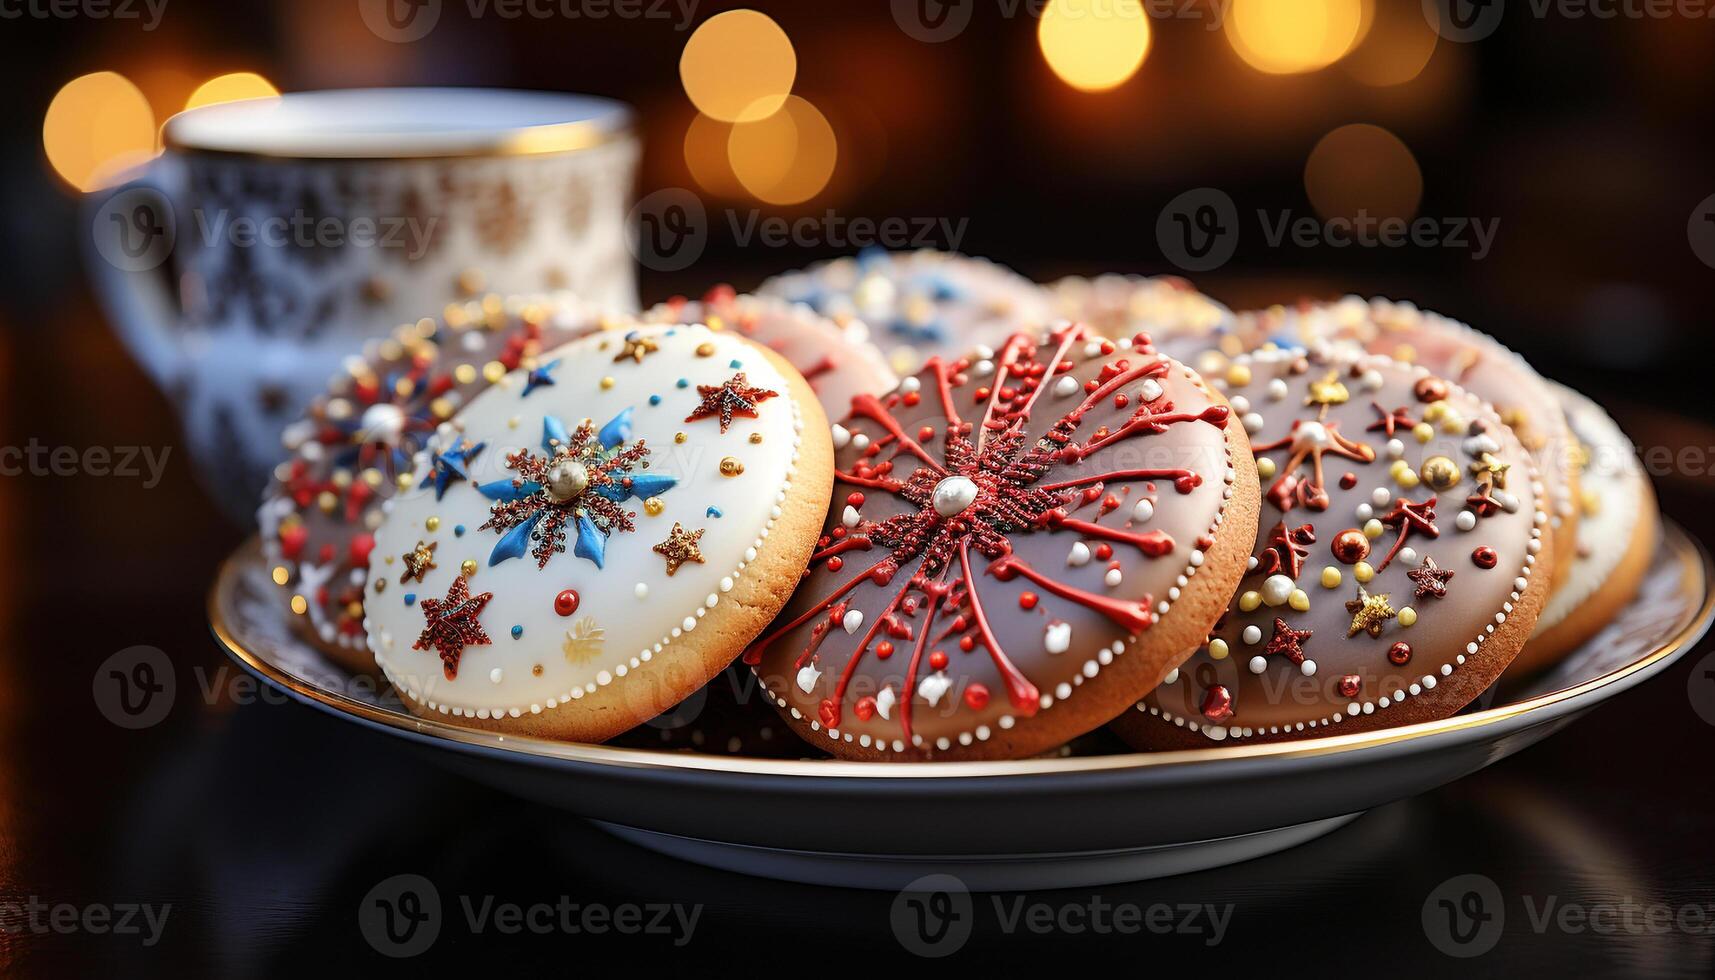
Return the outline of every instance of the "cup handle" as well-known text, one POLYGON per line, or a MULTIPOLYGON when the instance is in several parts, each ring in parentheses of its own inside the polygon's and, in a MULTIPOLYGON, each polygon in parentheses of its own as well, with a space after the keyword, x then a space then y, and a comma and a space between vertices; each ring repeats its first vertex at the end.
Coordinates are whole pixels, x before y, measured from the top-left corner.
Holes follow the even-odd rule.
POLYGON ((168 262, 175 244, 177 227, 173 203, 161 157, 141 166, 122 184, 85 196, 82 207, 85 268, 98 299, 120 339, 158 385, 170 390, 183 369, 177 325, 182 313, 168 262))

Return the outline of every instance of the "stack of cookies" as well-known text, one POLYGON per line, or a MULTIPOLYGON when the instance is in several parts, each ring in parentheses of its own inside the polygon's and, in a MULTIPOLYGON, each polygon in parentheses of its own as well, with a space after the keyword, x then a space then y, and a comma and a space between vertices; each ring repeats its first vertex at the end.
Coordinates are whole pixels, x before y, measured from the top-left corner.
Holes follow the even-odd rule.
POLYGON ((1106 276, 1038 286, 992 262, 942 253, 875 253, 779 276, 749 296, 725 286, 633 316, 608 315, 567 296, 477 300, 408 326, 359 354, 286 437, 287 455, 260 510, 263 545, 283 601, 305 638, 348 669, 381 675, 412 712, 466 726, 542 737, 703 751, 895 761, 1026 757, 1053 752, 1103 726, 1142 750, 1322 737, 1449 716, 1507 675, 1543 671, 1599 629, 1630 599, 1650 560, 1659 526, 1652 494, 1625 437, 1594 402, 1545 380, 1489 336, 1406 304, 1360 300, 1235 313, 1178 279, 1106 276))

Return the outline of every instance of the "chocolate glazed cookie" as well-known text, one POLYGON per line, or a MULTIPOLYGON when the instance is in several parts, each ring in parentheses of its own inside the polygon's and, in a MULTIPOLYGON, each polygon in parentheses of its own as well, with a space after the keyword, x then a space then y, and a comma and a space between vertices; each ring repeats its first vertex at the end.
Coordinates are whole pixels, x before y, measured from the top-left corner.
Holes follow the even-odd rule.
POLYGON ((1225 400, 1186 367, 1155 352, 1144 337, 1115 342, 1067 323, 1042 340, 1017 334, 992 355, 936 360, 884 398, 858 397, 849 418, 832 428, 837 467, 831 515, 802 584, 773 627, 745 653, 773 702, 804 739, 843 758, 865 759, 1017 758, 1036 754, 1100 725, 1152 687, 1193 649, 1220 615, 1242 571, 1256 525, 1256 476, 1245 435, 1225 400))
POLYGON ((1257 541, 1247 574, 1227 614, 1195 655, 1114 725, 1127 742, 1148 749, 1206 746, 1213 741, 1269 741, 1346 733, 1445 717, 1474 699, 1507 667, 1531 632, 1548 590, 1552 558, 1542 484, 1524 447, 1483 402, 1420 368, 1377 356, 1338 357, 1269 348, 1235 360, 1224 383, 1232 404, 1250 435, 1264 489, 1257 541))

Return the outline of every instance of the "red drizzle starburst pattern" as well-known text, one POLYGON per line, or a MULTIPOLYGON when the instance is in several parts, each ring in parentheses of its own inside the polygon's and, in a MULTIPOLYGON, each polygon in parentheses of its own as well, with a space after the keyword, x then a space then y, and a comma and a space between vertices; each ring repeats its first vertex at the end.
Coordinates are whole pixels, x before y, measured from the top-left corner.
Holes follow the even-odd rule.
MULTIPOLYGON (((1091 408, 1117 398, 1125 405, 1123 388, 1166 376, 1172 367, 1143 343, 1131 359, 1112 361, 1084 386, 1085 397, 1032 443, 1026 433, 1031 411, 1056 373, 1070 370, 1069 349, 1091 337, 1086 328, 1069 326, 1052 335, 1047 357, 1039 360, 1037 343, 1021 334, 1010 339, 995 357, 993 381, 975 390, 986 403, 980 421, 963 420, 954 403, 952 378, 962 378, 970 364, 930 360, 923 388, 938 394, 945 424, 937 456, 905 430, 890 410, 902 397, 916 405, 917 394, 853 398, 852 419, 873 422, 880 431, 839 482, 892 495, 908 505, 891 516, 835 529, 810 561, 838 570, 848 552, 886 549, 886 554, 803 613, 757 641, 743 657, 754 666, 779 637, 809 625, 808 638, 792 664, 801 670, 846 620, 849 594, 863 586, 894 590, 880 613, 868 620, 830 695, 819 702, 817 718, 830 729, 841 724, 849 684, 866 655, 906 655, 905 682, 896 699, 904 738, 912 739, 912 694, 925 671, 943 670, 948 657, 937 645, 954 642, 963 651, 985 648, 1003 680, 1013 709, 1026 718, 1038 711, 1039 689, 1011 662, 989 623, 972 565, 972 551, 989 561, 985 572, 1001 581, 1026 578, 1032 587, 1093 609, 1135 635, 1154 624, 1153 597, 1126 600, 1080 590, 1039 572, 1013 551, 1014 536, 1062 529, 1132 547, 1152 558, 1171 553, 1175 542, 1163 531, 1140 532, 1073 517, 1074 512, 1101 499, 1105 485, 1127 481, 1169 481, 1179 493, 1190 493, 1203 479, 1188 469, 1131 469, 1084 473, 1056 482, 1051 475, 1114 443, 1196 421, 1224 428, 1230 412, 1224 404, 1193 412, 1180 412, 1161 394, 1141 404, 1116 428, 1100 427, 1080 441, 1078 431, 1091 408), (953 513, 936 509, 936 490, 956 478, 967 480, 968 503, 953 513), (904 479, 893 475, 895 461, 908 457, 917 465, 904 479), (900 585, 898 576, 909 568, 909 578, 900 585)), ((974 711, 988 702, 987 690, 972 684, 962 699, 974 711)))

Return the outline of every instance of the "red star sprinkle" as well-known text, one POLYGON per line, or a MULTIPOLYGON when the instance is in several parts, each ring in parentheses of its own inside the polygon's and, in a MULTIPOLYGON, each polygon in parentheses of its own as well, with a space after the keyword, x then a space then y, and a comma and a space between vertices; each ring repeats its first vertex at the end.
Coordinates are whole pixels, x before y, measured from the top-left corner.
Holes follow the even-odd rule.
POLYGON ((1417 425, 1417 421, 1410 417, 1408 409, 1404 407, 1397 408, 1390 412, 1384 409, 1377 402, 1371 401, 1372 408, 1380 415, 1379 420, 1368 426, 1366 431, 1383 431, 1388 438, 1394 437, 1397 429, 1402 428, 1409 431, 1417 425))
POLYGON ((456 678, 460 658, 464 649, 472 645, 488 645, 492 642, 476 619, 492 597, 492 592, 471 596, 465 576, 456 576, 445 599, 426 598, 421 601, 420 606, 426 617, 426 626, 413 645, 413 649, 423 650, 436 649, 443 663, 446 677, 450 680, 456 678))
POLYGON ((1302 664, 1305 658, 1302 648, 1302 642, 1310 638, 1314 631, 1309 629, 1299 630, 1292 629, 1282 618, 1275 618, 1273 634, 1265 646, 1264 653, 1269 656, 1285 656, 1295 664, 1302 664))
POLYGON ((719 417, 721 432, 725 432, 735 416, 757 418, 756 406, 769 398, 776 397, 778 392, 747 385, 745 372, 740 372, 720 386, 697 385, 702 401, 696 409, 685 419, 687 423, 713 417, 719 417))
POLYGON ((1421 599, 1431 596, 1438 599, 1445 598, 1447 591, 1447 583, 1455 574, 1452 570, 1441 568, 1432 557, 1426 555, 1419 567, 1407 571, 1407 576, 1414 584, 1414 598, 1421 599))

